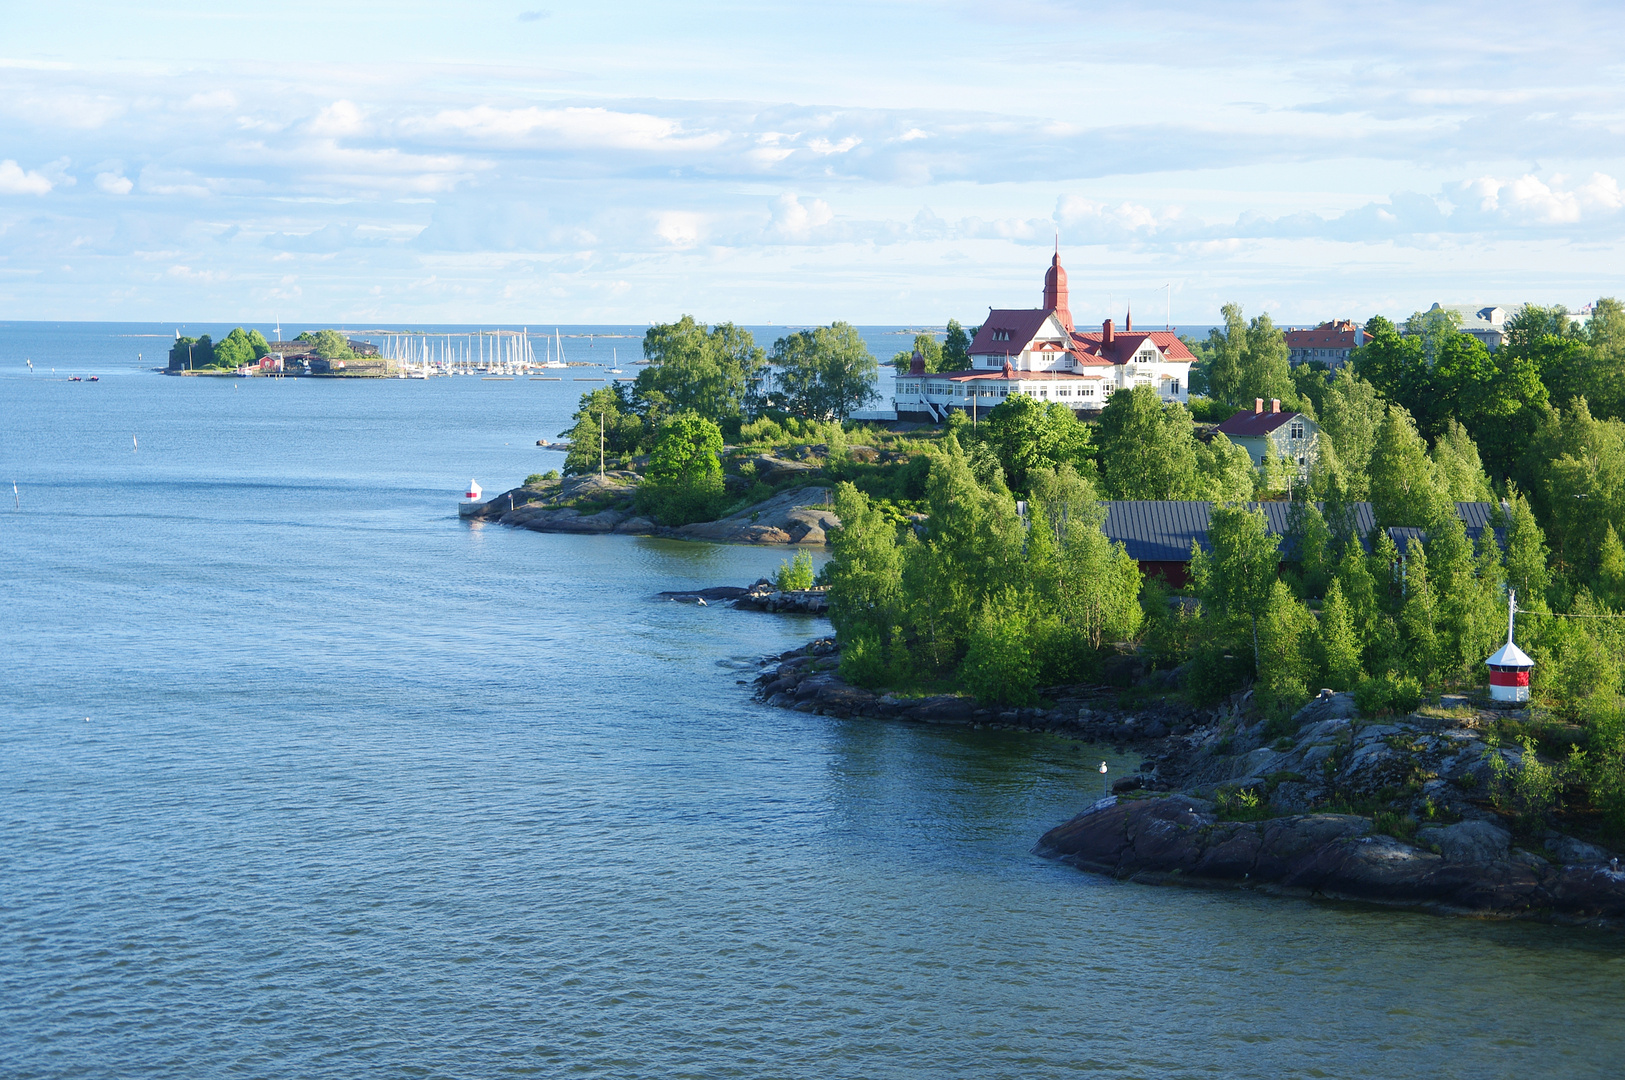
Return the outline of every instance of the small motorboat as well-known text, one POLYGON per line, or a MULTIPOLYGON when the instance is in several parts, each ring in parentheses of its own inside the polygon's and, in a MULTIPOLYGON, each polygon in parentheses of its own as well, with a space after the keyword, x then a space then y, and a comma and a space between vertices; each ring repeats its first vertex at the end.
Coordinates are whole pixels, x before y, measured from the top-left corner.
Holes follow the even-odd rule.
POLYGON ((87 381, 92 382, 99 382, 99 377, 93 375, 89 377, 87 381))
POLYGON ((69 381, 79 382, 82 381, 81 376, 74 375, 69 377, 69 381))

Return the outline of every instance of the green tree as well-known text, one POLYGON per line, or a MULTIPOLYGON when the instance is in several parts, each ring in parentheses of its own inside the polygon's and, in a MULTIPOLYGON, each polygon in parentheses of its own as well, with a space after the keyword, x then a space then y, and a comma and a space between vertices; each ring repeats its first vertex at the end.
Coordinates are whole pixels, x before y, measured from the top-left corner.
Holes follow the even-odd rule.
POLYGON ((1266 312, 1251 319, 1246 334, 1246 347, 1241 366, 1241 376, 1237 390, 1239 404, 1255 399, 1278 399, 1292 409, 1300 405, 1288 361, 1289 351, 1282 332, 1266 312))
POLYGON ((711 420, 693 413, 682 413, 668 419, 661 428, 659 437, 650 455, 645 479, 638 491, 639 505, 667 525, 679 525, 712 518, 719 509, 724 490, 720 457, 723 445, 720 429, 711 420))
POLYGON ((902 591, 903 555, 897 541, 897 529, 871 500, 849 482, 841 482, 835 490, 835 511, 842 524, 830 533, 831 557, 823 573, 829 588, 830 619, 842 643, 864 640, 875 654, 881 670, 890 669, 893 651, 902 648, 893 631, 902 619, 903 598, 902 591))
POLYGON ((1364 675, 1360 660, 1360 640, 1355 627, 1353 612, 1344 597, 1340 582, 1334 577, 1327 587, 1319 623, 1318 648, 1320 663, 1331 688, 1341 690, 1351 690, 1364 675))
POLYGON ((1613 527, 1608 524, 1600 549, 1592 590, 1595 596, 1612 610, 1625 610, 1625 545, 1622 545, 1613 527))
MULTIPOLYGON (((944 347, 936 341, 935 334, 917 334, 914 339, 912 347, 894 354, 891 363, 899 374, 906 374, 910 369, 913 355, 917 353, 922 357, 926 373, 950 370, 944 366, 944 347)), ((775 363, 779 362, 775 356, 775 363)))
POLYGON ((1192 573, 1197 592, 1205 607, 1222 617, 1248 624, 1256 663, 1262 664, 1258 633, 1258 620, 1270 603, 1280 561, 1278 540, 1269 533, 1263 512, 1226 504, 1212 507, 1208 531, 1210 551, 1193 550, 1192 573))
POLYGON ((1241 304, 1224 304, 1221 311, 1224 322, 1222 330, 1217 327, 1210 330, 1205 350, 1206 360, 1203 365, 1207 394, 1230 405, 1240 405, 1242 384, 1245 377, 1244 367, 1248 345, 1246 324, 1241 304))
POLYGON ((1108 496, 1118 500, 1164 500, 1197 497, 1204 493, 1198 475, 1194 426, 1188 411, 1178 403, 1164 404, 1152 386, 1136 386, 1114 393, 1102 411, 1098 426, 1103 477, 1108 496))
POLYGON ((347 337, 335 330, 325 329, 313 332, 308 331, 300 333, 296 340, 303 342, 319 357, 330 360, 341 359, 347 360, 355 357, 349 346, 347 337))
POLYGON ((1378 431, 1369 465, 1370 499, 1377 527, 1385 528, 1391 526, 1426 527, 1436 516, 1440 500, 1424 444, 1409 415, 1402 407, 1390 405, 1378 431))
POLYGON ((1435 486, 1444 499, 1456 502, 1493 501, 1493 494, 1483 469, 1477 447, 1463 426, 1451 419, 1436 441, 1430 456, 1434 471, 1435 486))
POLYGON ((1414 540, 1407 545, 1403 560, 1402 599, 1398 621, 1407 670, 1425 684, 1434 680, 1437 671, 1439 656, 1435 611, 1435 595, 1428 573, 1428 562, 1424 545, 1414 540))
POLYGON ((558 434, 569 440, 570 448, 567 454, 564 471, 567 475, 583 475, 598 472, 601 460, 610 467, 623 467, 642 449, 646 436, 644 421, 634 411, 626 384, 619 383, 582 394, 571 429, 558 434), (602 434, 602 459, 599 451, 602 434))
POLYGON ((1087 648, 1098 651, 1108 643, 1131 639, 1137 634, 1144 615, 1138 601, 1141 585, 1140 568, 1121 543, 1111 542, 1104 533, 1105 513, 1090 477, 1063 463, 1057 470, 1036 469, 1031 483, 1033 512, 1027 550, 1034 551, 1036 541, 1042 538, 1054 571, 1040 583, 1039 598, 1087 648))
POLYGON ((647 420, 657 425, 667 415, 691 411, 718 424, 743 416, 747 399, 764 373, 766 357, 749 332, 729 322, 707 327, 686 314, 676 323, 651 326, 644 335, 643 355, 651 363, 637 377, 634 393, 647 420))
POLYGON ((1625 305, 1615 298, 1603 297, 1596 301, 1583 333, 1587 349, 1586 363, 1587 369, 1582 392, 1598 416, 1617 419, 1625 415, 1625 305))
POLYGON ((970 349, 976 330, 967 331, 957 320, 951 319, 947 323, 945 340, 942 345, 940 361, 943 366, 939 370, 965 370, 971 367, 970 349))
POLYGON ((790 335, 775 342, 773 358, 780 371, 778 379, 781 399, 786 409, 799 416, 820 419, 843 419, 879 396, 873 386, 879 366, 853 326, 837 321, 829 326, 790 335))
POLYGON ((1368 382, 1356 376, 1347 364, 1338 370, 1328 386, 1321 406, 1319 420, 1323 441, 1332 447, 1348 481, 1348 495, 1351 500, 1364 501, 1369 495, 1367 472, 1384 412, 1384 405, 1374 387, 1368 382))
POLYGON ((988 598, 977 614, 970 633, 969 649, 960 668, 961 680, 980 701, 1026 707, 1035 701, 1039 667, 1032 654, 1026 598, 1010 589, 988 598))
POLYGON ((214 366, 215 360, 213 342, 207 333, 198 338, 186 337, 178 337, 169 354, 169 370, 199 370, 214 366))
POLYGON ((1028 474, 1036 468, 1056 469, 1065 463, 1080 472, 1093 472, 1092 449, 1089 426, 1079 423, 1070 408, 1058 402, 1043 403, 1024 394, 1012 394, 993 409, 979 427, 978 437, 996 456, 1011 490, 1021 493, 1028 492, 1028 474))
POLYGON ((252 337, 240 327, 233 330, 216 345, 214 352, 214 365, 220 367, 233 369, 256 362, 263 352, 257 352, 252 337))
POLYGON ((1257 622, 1258 656, 1258 697, 1266 709, 1291 709, 1308 697, 1307 683, 1314 674, 1313 662, 1316 624, 1314 617, 1293 595, 1285 583, 1275 579, 1270 585, 1257 622))
POLYGON ((1216 502, 1249 501, 1254 495, 1256 476, 1254 465, 1246 449, 1233 443, 1223 433, 1215 433, 1209 443, 1196 443, 1197 467, 1200 480, 1205 489, 1200 497, 1216 502))
POLYGON ((1526 610, 1538 611, 1545 609, 1550 581, 1548 566, 1549 554, 1543 533, 1524 495, 1513 487, 1509 500, 1510 513, 1506 528, 1506 579, 1508 587, 1515 591, 1519 605, 1526 610))

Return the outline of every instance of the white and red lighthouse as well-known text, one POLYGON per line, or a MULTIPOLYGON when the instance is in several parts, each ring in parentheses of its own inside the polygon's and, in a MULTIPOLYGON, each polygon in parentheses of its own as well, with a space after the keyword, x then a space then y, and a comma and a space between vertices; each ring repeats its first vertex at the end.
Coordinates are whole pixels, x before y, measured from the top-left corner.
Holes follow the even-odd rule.
POLYGON ((1515 593, 1509 593, 1509 629, 1507 643, 1499 650, 1489 657, 1486 663, 1490 670, 1489 680, 1491 700, 1501 702, 1524 702, 1529 701, 1530 674, 1534 665, 1533 660, 1514 643, 1515 593))
POLYGON ((484 505, 481 501, 482 490, 475 480, 471 479, 468 489, 464 494, 463 501, 459 503, 459 516, 468 516, 484 505))

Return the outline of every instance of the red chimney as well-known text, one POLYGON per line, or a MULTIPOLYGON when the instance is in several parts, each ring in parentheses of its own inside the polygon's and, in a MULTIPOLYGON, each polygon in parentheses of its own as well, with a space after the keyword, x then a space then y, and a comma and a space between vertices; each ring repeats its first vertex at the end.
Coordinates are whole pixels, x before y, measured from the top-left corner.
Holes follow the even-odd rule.
POLYGON ((1112 319, 1106 319, 1103 324, 1103 344, 1109 345, 1113 343, 1114 339, 1114 325, 1112 319))
POLYGON ((1277 414, 1280 412, 1280 403, 1279 399, 1271 399, 1271 412, 1277 414))
POLYGON ((1255 414, 1262 414, 1264 402, 1262 398, 1255 398, 1255 414))

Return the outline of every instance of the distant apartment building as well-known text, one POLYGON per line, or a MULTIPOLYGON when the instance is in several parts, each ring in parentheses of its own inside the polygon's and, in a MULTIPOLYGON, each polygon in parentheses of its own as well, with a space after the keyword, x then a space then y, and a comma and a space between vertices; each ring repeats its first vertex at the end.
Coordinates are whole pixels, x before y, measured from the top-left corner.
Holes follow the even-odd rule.
POLYGON ((1293 366, 1314 361, 1324 363, 1330 370, 1336 370, 1348 361, 1353 350, 1369 340, 1369 336, 1356 324, 1348 319, 1325 322, 1314 328, 1287 331, 1284 336, 1289 350, 1289 363, 1293 366))
POLYGON ((1426 314, 1442 311, 1455 314, 1459 319, 1458 328, 1460 332, 1473 336, 1492 351, 1500 347, 1506 339, 1505 323, 1520 311, 1524 305, 1486 305, 1464 304, 1442 305, 1436 301, 1426 314))

